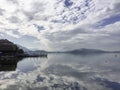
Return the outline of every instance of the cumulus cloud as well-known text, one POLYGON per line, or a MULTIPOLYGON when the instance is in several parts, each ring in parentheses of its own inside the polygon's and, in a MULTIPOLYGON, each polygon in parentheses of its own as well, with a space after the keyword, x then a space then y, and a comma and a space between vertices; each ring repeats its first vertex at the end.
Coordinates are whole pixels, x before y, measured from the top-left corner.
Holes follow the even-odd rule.
MULTIPOLYGON (((120 30, 119 31, 118 25, 119 27, 120 14, 119 9, 120 1, 116 1, 112 0, 111 1, 101 0, 102 1, 96 0, 51 0, 53 1, 45 0, 31 0, 27 1, 23 0, 1 0, 0 3, 0 28, 1 36, 3 32, 4 33, 14 38, 19 38, 24 36, 28 36, 35 37, 36 39, 37 40, 32 42, 37 42, 35 46, 39 46, 36 48, 40 49, 51 50, 60 50, 82 48, 84 47, 89 48, 99 48, 109 50, 120 50, 119 45, 119 38, 120 38, 118 34, 120 30), (116 44, 116 47, 112 46, 116 44), (14 33, 14 32, 18 32, 19 33, 14 33)), ((34 49, 34 44, 33 47, 34 49)))

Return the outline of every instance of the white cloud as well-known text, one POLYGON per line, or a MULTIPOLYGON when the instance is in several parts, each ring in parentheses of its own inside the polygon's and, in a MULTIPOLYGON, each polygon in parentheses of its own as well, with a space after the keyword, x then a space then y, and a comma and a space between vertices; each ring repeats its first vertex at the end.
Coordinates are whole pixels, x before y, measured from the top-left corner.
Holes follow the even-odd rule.
MULTIPOLYGON (((38 46, 39 49, 49 49, 47 50, 65 49, 65 47, 72 48, 70 47, 76 48, 80 48, 84 46, 87 47, 92 47, 99 48, 110 49, 110 47, 108 48, 104 47, 104 44, 100 46, 100 43, 99 45, 97 44, 99 39, 104 42, 103 40, 112 41, 111 45, 112 43, 113 45, 114 41, 108 38, 109 37, 118 38, 115 42, 116 43, 120 36, 116 37, 112 34, 114 33, 118 33, 119 31, 118 27, 119 26, 119 22, 118 20, 118 26, 114 23, 110 24, 110 25, 99 28, 99 23, 97 22, 100 22, 107 18, 111 18, 111 17, 116 15, 120 15, 119 9, 120 1, 110 0, 112 1, 100 0, 102 1, 96 0, 90 0, 86 1, 82 0, 72 0, 70 1, 74 3, 69 7, 65 6, 64 0, 63 1, 57 0, 51 0, 53 1, 47 0, 31 0, 27 1, 23 0, 1 0, 0 3, 0 24, 0 32, 6 33, 13 37, 18 38, 26 35, 35 37, 40 40, 38 41, 42 46, 42 48, 38 46), (39 25, 44 27, 44 30, 39 31, 38 28, 33 25, 35 24, 39 26, 39 25), (12 30, 17 30, 18 34, 13 32, 12 30), (4 31, 9 28, 9 31, 4 31), (110 33, 105 33, 107 32, 112 32, 110 33)), ((120 47, 115 47, 118 48, 120 47)))

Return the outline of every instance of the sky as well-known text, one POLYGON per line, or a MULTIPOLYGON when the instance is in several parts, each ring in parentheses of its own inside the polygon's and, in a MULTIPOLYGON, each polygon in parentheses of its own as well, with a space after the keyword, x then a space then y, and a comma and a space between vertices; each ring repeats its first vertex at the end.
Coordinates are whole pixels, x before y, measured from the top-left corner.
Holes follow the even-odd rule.
POLYGON ((84 48, 90 48, 108 50, 120 50, 120 18, 120 0, 0 0, 0 39, 7 39, 15 43, 33 50, 37 49, 42 50, 54 51, 57 50, 70 50, 84 48))

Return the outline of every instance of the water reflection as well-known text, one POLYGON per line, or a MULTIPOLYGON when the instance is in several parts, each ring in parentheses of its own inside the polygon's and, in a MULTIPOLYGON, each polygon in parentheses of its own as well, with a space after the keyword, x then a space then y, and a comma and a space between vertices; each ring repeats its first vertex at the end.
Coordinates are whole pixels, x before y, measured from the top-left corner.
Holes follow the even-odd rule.
POLYGON ((9 57, 0 57, 0 71, 15 71, 17 67, 17 63, 24 58, 9 57))
POLYGON ((0 67, 0 71, 15 71, 17 67, 17 64, 13 65, 1 65, 0 67))
POLYGON ((100 84, 104 86, 112 89, 113 90, 120 90, 120 83, 112 81, 110 81, 106 79, 96 78, 95 81, 100 83, 100 84))
MULTIPOLYGON (((120 90, 120 71, 119 73, 120 67, 120 55, 118 54, 110 54, 82 55, 62 54, 50 54, 49 53, 48 58, 25 58, 20 61, 16 64, 17 66, 16 71, 12 72, 1 72, 0 75, 0 79, 2 80, 2 84, 0 80, 0 85, 5 85, 6 87, 7 88, 4 87, 5 90, 20 90, 18 89, 25 90, 120 90), (11 85, 11 80, 14 81, 11 85), (8 84, 4 83, 7 82, 8 82, 8 84)), ((3 87, 0 86, 0 90, 2 88, 3 90, 3 87)))

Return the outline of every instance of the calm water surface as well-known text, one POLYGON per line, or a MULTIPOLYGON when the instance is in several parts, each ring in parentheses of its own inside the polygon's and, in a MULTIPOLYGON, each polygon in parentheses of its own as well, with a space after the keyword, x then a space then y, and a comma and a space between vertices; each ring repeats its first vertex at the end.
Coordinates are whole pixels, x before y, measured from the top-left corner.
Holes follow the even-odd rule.
POLYGON ((4 66, 0 66, 0 90, 120 90, 120 54, 102 54, 82 55, 62 54, 49 54, 47 58, 25 58, 20 61, 15 65, 4 66))

